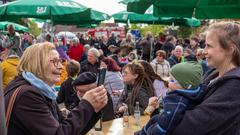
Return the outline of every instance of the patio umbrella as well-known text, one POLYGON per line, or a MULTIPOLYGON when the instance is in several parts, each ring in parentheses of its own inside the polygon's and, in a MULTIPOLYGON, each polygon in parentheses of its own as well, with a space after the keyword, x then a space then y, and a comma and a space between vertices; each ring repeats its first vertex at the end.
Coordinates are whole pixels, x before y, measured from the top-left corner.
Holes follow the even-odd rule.
POLYGON ((27 32, 30 30, 28 28, 19 24, 11 22, 5 21, 1 22, 0 23, 0 30, 7 30, 6 27, 8 24, 12 24, 14 27, 16 31, 20 31, 27 32))
POLYGON ((81 24, 77 25, 77 28, 94 28, 98 26, 98 24, 81 24))
POLYGON ((92 19, 90 17, 90 13, 91 9, 71 0, 18 0, 16 1, 7 3, 7 4, 0 5, 0 20, 15 20, 22 17, 27 18, 52 19, 51 20, 53 21, 57 21, 64 20, 64 22, 70 22, 75 21, 79 22, 92 19))
POLYGON ((172 25, 173 22, 176 25, 187 26, 196 27, 200 26, 201 22, 197 19, 193 18, 189 18, 173 17, 154 17, 153 14, 139 14, 131 12, 123 11, 117 13, 112 15, 113 19, 114 17, 115 22, 127 23, 129 21, 131 23, 138 23, 155 24, 161 24, 172 25))
POLYGON ((163 17, 195 17, 199 19, 212 19, 233 18, 239 18, 240 16, 239 11, 240 13, 240 0, 124 0, 121 2, 127 4, 127 11, 129 11, 139 13, 145 13, 145 12, 149 6, 150 7, 153 3, 153 10, 154 16, 163 17))
POLYGON ((101 21, 108 20, 110 18, 108 14, 98 11, 91 9, 90 12, 90 19, 86 20, 83 20, 79 22, 78 21, 76 22, 77 21, 72 21, 72 19, 66 20, 67 19, 62 19, 60 18, 56 20, 56 19, 52 21, 51 20, 32 18, 30 19, 36 22, 42 23, 46 22, 50 22, 54 25, 60 24, 65 25, 76 25, 87 26, 91 26, 91 24, 95 25, 100 23, 101 21))
POLYGON ((76 25, 83 24, 81 25, 92 24, 98 24, 102 21, 107 20, 110 18, 108 14, 98 11, 91 9, 90 8, 89 13, 83 14, 79 16, 75 17, 71 15, 68 16, 69 19, 64 18, 63 19, 60 15, 59 18, 55 18, 52 22, 54 25, 59 24, 76 25))

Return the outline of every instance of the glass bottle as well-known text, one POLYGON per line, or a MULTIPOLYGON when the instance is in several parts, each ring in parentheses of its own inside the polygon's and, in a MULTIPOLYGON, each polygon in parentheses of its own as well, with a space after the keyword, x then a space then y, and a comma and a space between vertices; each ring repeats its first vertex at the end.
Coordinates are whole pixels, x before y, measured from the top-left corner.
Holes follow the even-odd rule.
POLYGON ((128 108, 124 111, 123 118, 123 127, 128 127, 129 125, 129 115, 128 108))
POLYGON ((137 101, 135 106, 134 113, 135 125, 140 126, 140 115, 141 115, 139 107, 139 102, 137 101))
POLYGON ((102 129, 102 116, 95 125, 94 127, 95 131, 101 131, 102 129))
POLYGON ((146 109, 144 111, 144 115, 151 115, 155 109, 156 108, 150 105, 148 105, 146 109))

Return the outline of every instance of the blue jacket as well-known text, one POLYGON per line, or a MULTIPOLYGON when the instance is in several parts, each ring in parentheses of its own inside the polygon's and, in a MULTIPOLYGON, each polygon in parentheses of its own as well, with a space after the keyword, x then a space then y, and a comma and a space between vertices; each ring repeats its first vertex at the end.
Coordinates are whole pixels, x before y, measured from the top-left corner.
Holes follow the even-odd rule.
POLYGON ((208 85, 203 98, 203 101, 192 109, 186 111, 182 120, 177 126, 171 135, 240 135, 240 97, 239 99, 240 91, 239 85, 240 83, 240 67, 235 68, 229 71, 219 78, 213 82, 212 80, 218 76, 218 72, 213 70, 209 75, 205 78, 203 83, 208 85))
POLYGON ((171 133, 182 119, 184 114, 186 110, 188 110, 192 108, 202 100, 203 96, 203 89, 204 91, 205 87, 203 84, 196 89, 188 90, 175 90, 168 93, 167 94, 163 101, 163 109, 164 107, 163 113, 153 116, 142 130, 141 132, 135 134, 143 135, 147 134, 148 135, 166 135, 171 133))

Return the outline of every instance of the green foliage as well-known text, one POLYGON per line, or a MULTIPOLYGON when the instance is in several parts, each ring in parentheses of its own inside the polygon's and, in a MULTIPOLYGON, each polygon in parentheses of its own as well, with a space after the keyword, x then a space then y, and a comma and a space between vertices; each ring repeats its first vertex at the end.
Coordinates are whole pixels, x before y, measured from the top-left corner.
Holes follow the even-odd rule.
POLYGON ((178 37, 186 38, 190 37, 194 28, 182 26, 180 26, 178 30, 178 37))
POLYGON ((131 29, 138 29, 141 33, 142 37, 143 36, 149 31, 151 32, 153 36, 157 36, 160 32, 164 32, 164 27, 166 26, 160 25, 149 25, 142 27, 138 26, 140 25, 135 24, 131 24, 130 30, 131 29))
POLYGON ((205 27, 194 27, 190 28, 192 27, 187 27, 181 26, 180 28, 179 26, 178 33, 178 37, 186 38, 190 37, 194 35, 194 36, 198 36, 199 34, 203 32, 203 28, 205 27))
POLYGON ((29 21, 28 23, 30 32, 32 34, 36 37, 39 35, 40 35, 41 32, 37 25, 37 23, 33 21, 29 21))

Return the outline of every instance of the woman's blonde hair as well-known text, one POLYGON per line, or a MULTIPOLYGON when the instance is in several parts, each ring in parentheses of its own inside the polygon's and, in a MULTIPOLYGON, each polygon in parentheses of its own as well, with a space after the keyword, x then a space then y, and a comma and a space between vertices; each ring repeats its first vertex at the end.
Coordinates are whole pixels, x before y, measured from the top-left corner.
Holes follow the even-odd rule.
POLYGON ((30 46, 26 49, 21 57, 19 64, 17 67, 18 74, 22 74, 22 72, 27 71, 25 72, 30 72, 32 73, 39 78, 42 79, 46 78, 46 74, 45 73, 48 67, 48 63, 46 60, 48 59, 50 51, 54 50, 55 48, 54 44, 53 44, 49 42, 45 42, 36 44, 30 46))

